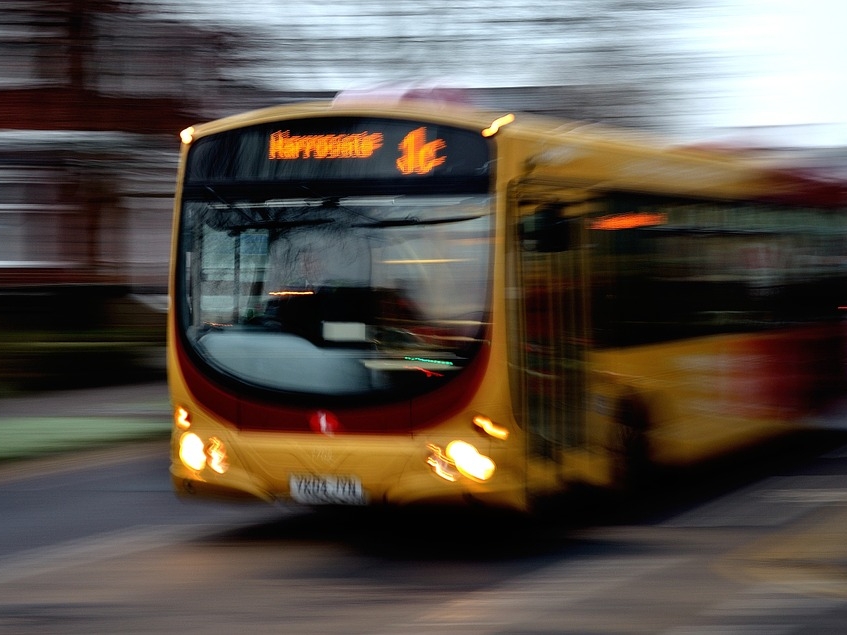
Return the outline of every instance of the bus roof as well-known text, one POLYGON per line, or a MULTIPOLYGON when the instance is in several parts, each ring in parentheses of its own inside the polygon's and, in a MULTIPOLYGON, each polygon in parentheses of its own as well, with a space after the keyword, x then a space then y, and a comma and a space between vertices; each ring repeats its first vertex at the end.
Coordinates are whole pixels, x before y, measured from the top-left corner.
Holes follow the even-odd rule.
MULTIPOLYGON (((755 198, 771 202, 839 207, 847 205, 847 188, 843 183, 821 180, 813 175, 768 164, 756 155, 726 149, 674 145, 654 135, 630 129, 620 129, 589 122, 554 118, 519 112, 496 133, 506 139, 534 140, 532 154, 522 157, 527 176, 545 180, 572 180, 590 187, 653 190, 671 189, 680 194, 716 196, 728 198, 755 198)), ((432 92, 414 92, 398 96, 364 93, 323 100, 284 104, 237 114, 191 127, 192 139, 248 125, 267 123, 283 118, 349 116, 374 116, 420 120, 484 130, 508 113, 477 108, 456 97, 457 93, 446 93, 439 96, 432 92)))

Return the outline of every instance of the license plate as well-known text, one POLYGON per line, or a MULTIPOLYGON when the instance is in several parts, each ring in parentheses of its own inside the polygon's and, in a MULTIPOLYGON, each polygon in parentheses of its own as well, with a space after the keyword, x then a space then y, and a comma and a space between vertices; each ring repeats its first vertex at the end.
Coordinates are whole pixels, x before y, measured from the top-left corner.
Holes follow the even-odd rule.
POLYGON ((316 505, 362 505, 366 504, 366 496, 359 479, 351 476, 290 475, 290 492, 293 499, 301 504, 316 505))

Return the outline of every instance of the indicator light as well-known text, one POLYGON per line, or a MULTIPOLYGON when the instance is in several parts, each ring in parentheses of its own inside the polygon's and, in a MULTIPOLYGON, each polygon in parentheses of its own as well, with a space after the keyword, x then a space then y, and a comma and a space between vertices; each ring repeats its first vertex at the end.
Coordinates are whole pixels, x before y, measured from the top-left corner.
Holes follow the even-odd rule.
POLYGON ((481 415, 478 415, 473 418, 473 423, 487 434, 490 436, 500 440, 506 440, 509 435, 509 430, 496 424, 489 418, 481 415))
POLYGON ((229 467, 225 445, 221 440, 216 437, 209 438, 208 446, 206 450, 207 460, 208 467, 218 474, 223 474, 227 471, 229 467))
POLYGON ((177 406, 174 411, 174 422, 176 427, 185 430, 189 429, 191 426, 190 416, 188 411, 181 406, 177 406))
POLYGON ((431 443, 428 447, 430 454, 427 459, 427 464, 432 467, 436 475, 450 482, 455 482, 458 477, 455 467, 449 459, 444 454, 443 449, 431 443))
POLYGON ((493 136, 498 132, 500 128, 511 123, 515 120, 515 115, 511 113, 507 114, 494 120, 489 127, 482 130, 481 133, 483 137, 489 137, 493 136))

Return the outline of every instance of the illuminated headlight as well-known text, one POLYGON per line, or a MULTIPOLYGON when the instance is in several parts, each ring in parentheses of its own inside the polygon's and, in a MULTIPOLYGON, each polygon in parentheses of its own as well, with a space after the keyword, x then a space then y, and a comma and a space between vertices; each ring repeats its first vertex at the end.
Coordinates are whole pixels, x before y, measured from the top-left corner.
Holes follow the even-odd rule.
POLYGON ((223 474, 228 470, 229 466, 225 445, 219 438, 211 437, 205 445, 200 437, 191 432, 187 432, 180 437, 179 446, 179 456, 181 461, 192 470, 199 471, 206 467, 219 474, 223 474))
POLYGON ((488 457, 479 453, 476 447, 466 442, 457 440, 449 443, 446 449, 442 451, 440 447, 433 445, 429 446, 431 453, 426 461, 433 469, 438 476, 452 482, 457 480, 460 475, 478 481, 486 481, 492 477, 496 467, 493 461, 488 457))
POLYGON ((491 478, 495 470, 495 464, 490 458, 480 453, 474 446, 466 442, 457 440, 449 443, 444 454, 455 464, 457 470, 465 476, 475 480, 484 481, 491 478))
POLYGON ((195 433, 187 432, 180 437, 179 446, 179 456, 181 461, 188 467, 196 471, 202 470, 206 463, 206 454, 203 441, 195 433))

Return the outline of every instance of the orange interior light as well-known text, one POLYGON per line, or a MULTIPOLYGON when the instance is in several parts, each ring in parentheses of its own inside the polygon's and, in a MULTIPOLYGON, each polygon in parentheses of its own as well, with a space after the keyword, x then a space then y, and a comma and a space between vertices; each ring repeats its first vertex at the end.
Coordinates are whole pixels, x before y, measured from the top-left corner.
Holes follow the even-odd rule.
POLYGON ((633 213, 610 215, 601 217, 593 221, 588 227, 593 230, 621 230, 660 225, 667 223, 667 214, 663 213, 641 212, 633 212, 633 213))

